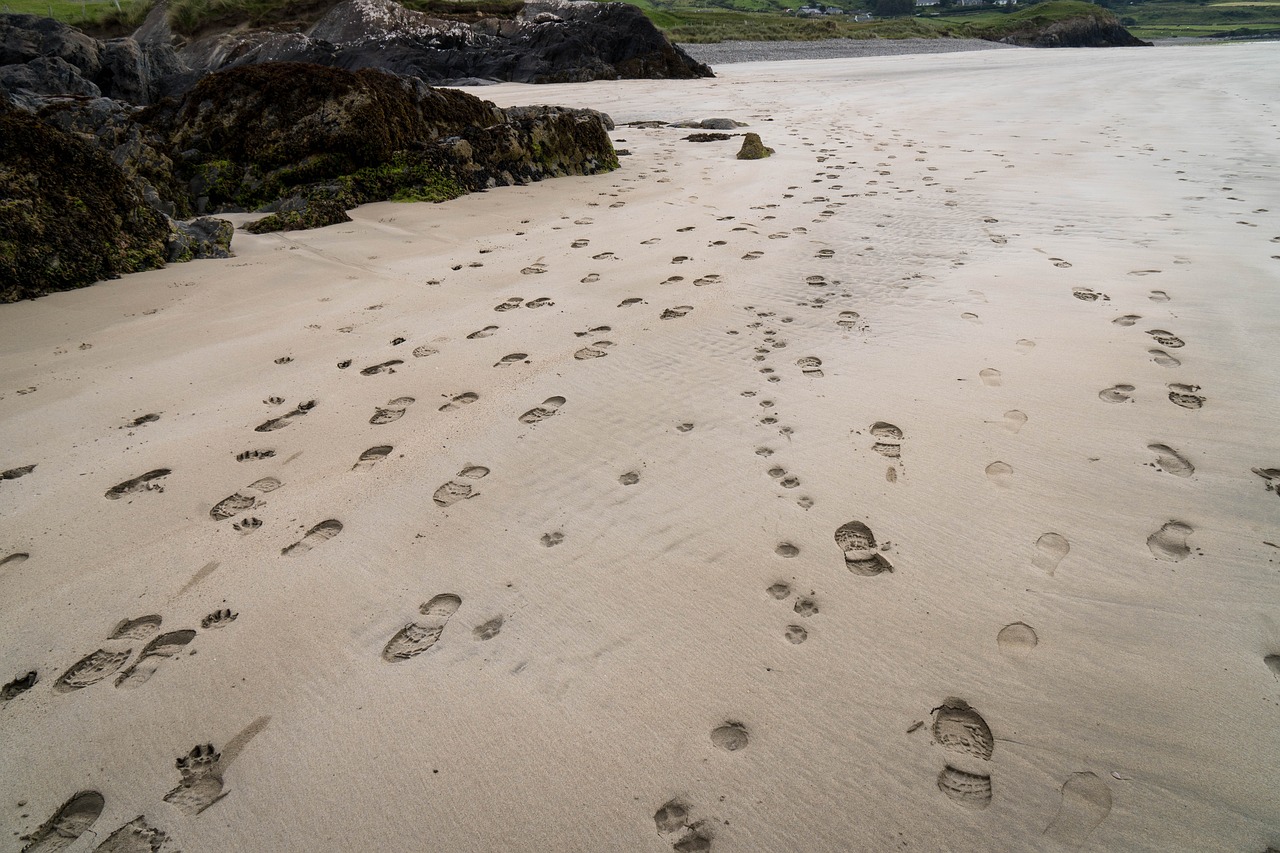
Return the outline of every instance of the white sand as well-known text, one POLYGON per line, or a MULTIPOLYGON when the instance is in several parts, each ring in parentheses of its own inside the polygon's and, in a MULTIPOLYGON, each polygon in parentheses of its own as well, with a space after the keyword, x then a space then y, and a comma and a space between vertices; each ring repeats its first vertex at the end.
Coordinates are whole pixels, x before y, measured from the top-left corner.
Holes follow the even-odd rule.
POLYGON ((1280 196, 1273 46, 993 52, 726 66, 717 80, 485 88, 499 104, 554 103, 602 108, 619 121, 729 116, 748 122, 778 154, 765 162, 736 162, 737 142, 683 143, 684 130, 619 128, 621 171, 475 195, 444 205, 367 205, 349 225, 289 235, 236 235, 234 260, 196 262, 0 309, 0 468, 38 467, 0 485, 0 556, 30 554, 0 566, 0 678, 38 670, 38 684, 0 708, 0 817, 13 851, 78 790, 100 791, 106 807, 69 851, 87 851, 140 814, 182 851, 661 851, 701 849, 699 829, 718 851, 1257 851, 1279 843, 1280 683, 1263 658, 1280 652, 1280 502, 1251 468, 1280 468, 1275 402, 1280 382, 1280 196), (57 678, 94 650, 139 653, 153 634, 108 641, 119 620, 152 614, 195 639, 80 689, 56 692, 57 678), (848 569, 834 533, 851 520, 867 525, 894 571, 864 576, 848 569), (180 789, 175 759, 208 742, 222 753, 210 770, 180 789), (424 653, 387 663, 383 648, 410 622, 424 653), (161 487, 104 499, 112 486, 162 467, 161 487), (341 521, 339 535, 280 553, 325 519, 341 521), (256 505, 222 521, 209 510, 237 492, 256 505), (376 407, 415 397, 397 421, 371 426, 376 407), (253 429, 311 399, 316 407, 272 432, 253 429), (1170 383, 1198 386, 1199 410, 1172 403, 1170 383), (532 426, 517 418, 553 396, 566 402, 532 426), (432 497, 447 482, 474 495, 442 508, 432 497), (351 470, 364 450, 395 447, 367 470, 351 470), (872 449, 896 440, 878 421, 899 428, 899 461, 872 449), (239 617, 216 630, 200 620, 225 607, 239 617), (472 630, 501 615, 501 633, 483 641, 472 630), (494 312, 509 297, 555 304, 494 312), (1186 346, 1157 345, 1147 330, 1167 330, 1186 346), (820 358, 821 377, 803 375, 800 358, 820 358), (395 358, 394 374, 360 370, 395 358))

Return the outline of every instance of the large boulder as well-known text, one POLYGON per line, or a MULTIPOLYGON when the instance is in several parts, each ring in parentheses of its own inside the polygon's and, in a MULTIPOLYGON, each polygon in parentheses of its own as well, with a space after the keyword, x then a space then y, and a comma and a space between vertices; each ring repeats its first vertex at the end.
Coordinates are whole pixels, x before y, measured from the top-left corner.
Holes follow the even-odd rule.
POLYGON ((102 42, 64 23, 48 18, 19 14, 0 14, 0 83, 11 92, 26 98, 59 95, 96 97, 100 95, 137 104, 149 104, 157 94, 159 80, 184 70, 172 46, 162 42, 141 44, 132 38, 119 38, 102 42))
POLYGON ((593 111, 543 107, 505 110, 460 91, 430 88, 422 82, 368 69, 355 72, 300 63, 271 63, 230 69, 205 76, 180 102, 153 107, 138 117, 156 134, 168 138, 177 173, 185 180, 195 209, 200 213, 230 210, 259 210, 273 214, 250 230, 272 230, 313 227, 345 220, 345 210, 362 203, 386 199, 440 201, 492 186, 520 184, 560 175, 585 175, 616 168, 617 158, 607 134, 608 118, 593 111))
POLYGON ((687 78, 712 75, 708 67, 692 59, 657 30, 638 8, 624 3, 599 3, 588 0, 540 0, 528 3, 511 18, 488 16, 476 21, 445 20, 407 9, 392 0, 343 0, 305 31, 235 29, 196 39, 182 49, 179 56, 193 70, 202 71, 274 61, 300 61, 351 69, 376 68, 437 83, 483 80, 499 80, 530 83, 567 82, 625 78, 687 78))
POLYGON ((168 228, 164 217, 147 205, 138 186, 102 151, 30 113, 0 99, 0 303, 73 288, 126 273, 164 265, 168 228))

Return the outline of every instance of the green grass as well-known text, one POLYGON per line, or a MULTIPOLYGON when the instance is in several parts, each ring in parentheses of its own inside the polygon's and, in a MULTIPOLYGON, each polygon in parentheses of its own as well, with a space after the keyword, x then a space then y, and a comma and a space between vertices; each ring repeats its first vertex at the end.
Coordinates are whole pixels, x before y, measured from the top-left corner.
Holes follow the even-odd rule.
MULTIPOLYGON (((857 23, 844 17, 800 18, 782 13, 783 8, 800 6, 803 0, 625 0, 638 7, 676 43, 705 43, 732 40, 757 41, 886 38, 998 37, 1020 28, 1045 25, 1067 17, 1102 13, 1102 7, 1079 0, 1053 0, 1007 13, 989 8, 940 10, 932 6, 920 16, 857 23)), ((1180 36, 1242 35, 1280 32, 1280 0, 1102 0, 1136 36, 1147 39, 1180 36)), ((170 0, 168 17, 176 33, 189 36, 235 24, 302 26, 317 20, 339 0, 170 0)), ((0 0, 0 11, 50 15, 99 35, 118 35, 136 28, 152 5, 148 0, 103 0, 0 0)), ((523 6, 521 0, 403 0, 408 7, 441 17, 472 20, 481 14, 510 18, 523 6)), ((873 0, 830 0, 853 12, 871 7, 873 0)))

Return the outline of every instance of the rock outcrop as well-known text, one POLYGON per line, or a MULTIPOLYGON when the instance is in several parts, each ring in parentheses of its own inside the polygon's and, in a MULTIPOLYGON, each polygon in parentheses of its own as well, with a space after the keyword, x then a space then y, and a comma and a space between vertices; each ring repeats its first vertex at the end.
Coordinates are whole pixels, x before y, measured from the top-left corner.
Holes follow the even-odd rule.
POLYGON ((367 69, 355 72, 299 63, 275 63, 235 68, 205 76, 177 105, 151 108, 140 119, 167 137, 177 159, 176 172, 186 180, 195 211, 264 210, 274 215, 249 227, 258 231, 313 227, 346 220, 346 209, 374 200, 443 201, 472 191, 569 174, 586 175, 618 167, 608 132, 612 123, 599 112, 551 107, 502 109, 461 91, 430 88, 418 80, 367 69))
POLYGON ((169 230, 164 216, 147 205, 140 189, 103 151, 0 98, 0 303, 78 287, 98 280, 164 265, 169 230))
POLYGON ((1149 46, 1153 44, 1137 38, 1118 22, 1106 23, 1096 19, 1077 18, 1050 24, 1042 28, 1030 28, 1024 31, 1007 35, 998 40, 1002 43, 1027 47, 1106 47, 1149 46))
POLYGON ((564 175, 588 175, 618 167, 607 116, 594 111, 553 107, 501 108, 463 92, 429 87, 423 81, 368 69, 356 72, 300 63, 268 63, 207 74, 182 97, 143 108, 100 97, 38 97, 10 100, 0 85, 0 302, 26 298, 176 261, 229 255, 232 227, 221 219, 176 220, 198 214, 250 210, 268 214, 246 227, 256 232, 316 227, 347 220, 347 209, 373 200, 442 201, 473 191, 564 175))
POLYGON ((136 104, 150 103, 155 97, 159 80, 184 70, 174 50, 168 43, 154 42, 143 44, 130 37, 99 41, 68 25, 52 19, 20 14, 0 14, 0 83, 20 101, 51 95, 103 96, 136 104))
POLYGON ((477 21, 446 20, 407 9, 392 0, 343 0, 305 31, 281 32, 277 29, 249 30, 236 29, 194 40, 179 52, 187 67, 200 72, 271 61, 301 61, 355 70, 371 68, 417 77, 429 83, 492 81, 551 83, 627 78, 689 78, 713 75, 708 67, 695 61, 665 38, 637 7, 622 3, 598 3, 587 0, 540 0, 528 3, 512 18, 484 17, 477 21))

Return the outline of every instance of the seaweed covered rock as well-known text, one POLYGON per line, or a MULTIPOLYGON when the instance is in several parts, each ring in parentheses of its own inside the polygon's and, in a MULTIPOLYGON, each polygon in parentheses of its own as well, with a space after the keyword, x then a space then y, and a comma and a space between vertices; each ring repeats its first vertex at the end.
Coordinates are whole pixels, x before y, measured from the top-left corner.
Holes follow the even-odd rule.
POLYGON ((744 135, 742 146, 736 156, 740 160, 753 160, 766 158, 775 153, 774 149, 764 146, 760 136, 753 132, 749 132, 744 135))
POLYGON ((169 231, 164 217, 147 205, 139 188, 106 154, 84 141, 0 99, 0 302, 8 302, 73 288, 125 273, 163 266, 169 231))
POLYGON ((689 78, 713 75, 710 69, 670 42, 637 7, 625 3, 549 0, 525 3, 514 14, 481 16, 479 20, 444 19, 408 9, 393 0, 343 0, 307 28, 293 31, 277 26, 254 29, 238 27, 196 38, 181 49, 181 58, 192 70, 211 71, 240 65, 282 61, 299 61, 351 69, 375 68, 422 79, 430 83, 494 80, 534 83, 569 82, 626 78, 689 78))
POLYGON ((185 178, 197 211, 260 210, 272 215, 247 227, 254 231, 308 228, 346 221, 346 209, 374 200, 443 201, 471 191, 571 174, 584 175, 616 168, 617 160, 606 131, 608 118, 592 111, 547 107, 504 110, 463 92, 430 88, 421 82, 371 70, 351 71, 296 62, 245 66, 207 75, 178 103, 150 109, 139 118, 168 139, 177 156, 176 170, 185 178))

